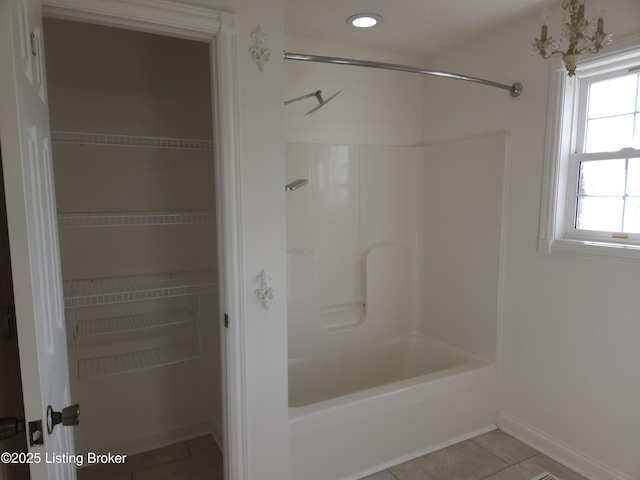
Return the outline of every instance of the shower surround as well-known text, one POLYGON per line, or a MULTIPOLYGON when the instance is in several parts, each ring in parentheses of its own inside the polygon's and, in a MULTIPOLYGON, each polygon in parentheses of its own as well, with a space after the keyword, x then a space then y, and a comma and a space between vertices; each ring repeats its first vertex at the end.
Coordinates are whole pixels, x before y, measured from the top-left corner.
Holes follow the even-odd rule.
POLYGON ((289 397, 291 433, 291 471, 293 478, 319 479, 353 479, 495 427, 496 409, 496 339, 499 309, 504 183, 508 143, 506 133, 418 147, 297 143, 287 144, 286 182, 308 177, 309 185, 287 193, 289 397))

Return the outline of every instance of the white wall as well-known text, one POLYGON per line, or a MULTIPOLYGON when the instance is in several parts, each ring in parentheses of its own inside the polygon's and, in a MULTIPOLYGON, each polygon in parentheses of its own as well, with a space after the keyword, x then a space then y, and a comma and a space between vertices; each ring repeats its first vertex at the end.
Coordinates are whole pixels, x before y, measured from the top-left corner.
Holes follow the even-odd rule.
POLYGON ((240 199, 242 213, 242 266, 243 303, 242 319, 230 318, 230 329, 242 321, 244 326, 245 355, 242 366, 243 372, 239 381, 246 394, 245 410, 247 422, 243 434, 247 458, 248 480, 275 479, 289 479, 289 432, 287 398, 286 289, 284 180, 283 105, 284 65, 279 56, 284 49, 283 0, 180 0, 186 3, 206 6, 237 14, 239 19, 237 54, 240 160, 239 173, 242 184, 240 199), (272 274, 277 292, 269 310, 264 310, 253 294, 258 285, 255 280, 263 267, 272 274), (268 37, 267 45, 271 52, 271 59, 261 74, 248 51, 255 43, 251 36, 259 24, 268 37))
MULTIPOLYGON (((318 104, 314 99, 308 99, 285 106, 285 142, 313 142, 355 144, 396 145, 417 145, 421 141, 423 80, 414 74, 348 66, 287 60, 285 64, 285 99, 291 99, 320 89, 325 97, 342 89, 340 94, 316 112, 305 117, 306 112, 318 104)), ((350 46, 293 35, 285 35, 286 52, 350 58, 411 65, 420 65, 420 59, 411 56, 394 54, 366 48, 350 46)))
MULTIPOLYGON (((429 60, 430 67, 478 76, 506 83, 522 81, 525 93, 515 100, 504 91, 478 85, 430 79, 426 80, 424 142, 472 136, 500 130, 509 131, 511 140, 511 159, 508 182, 508 205, 505 289, 500 347, 502 352, 501 364, 500 419, 502 424, 595 478, 640 479, 640 414, 639 341, 640 335, 638 284, 640 280, 640 267, 636 264, 543 254, 536 249, 538 229, 547 111, 549 62, 530 55, 530 43, 539 33, 538 15, 429 60)), ((640 4, 635 0, 606 0, 605 30, 611 30, 617 38, 639 32, 640 4)), ((558 7, 551 10, 550 33, 557 35, 561 14, 558 7)), ((587 4, 587 14, 596 14, 597 5, 587 4)))

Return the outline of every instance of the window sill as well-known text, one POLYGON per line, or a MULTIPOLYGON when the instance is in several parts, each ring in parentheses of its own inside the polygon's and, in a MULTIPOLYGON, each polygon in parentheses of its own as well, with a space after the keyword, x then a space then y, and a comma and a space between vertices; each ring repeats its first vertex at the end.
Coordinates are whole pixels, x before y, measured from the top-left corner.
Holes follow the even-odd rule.
POLYGON ((606 259, 640 263, 640 246, 634 245, 627 245, 611 243, 580 240, 559 239, 551 240, 546 240, 540 239, 538 247, 540 251, 547 253, 575 255, 597 259, 606 259))

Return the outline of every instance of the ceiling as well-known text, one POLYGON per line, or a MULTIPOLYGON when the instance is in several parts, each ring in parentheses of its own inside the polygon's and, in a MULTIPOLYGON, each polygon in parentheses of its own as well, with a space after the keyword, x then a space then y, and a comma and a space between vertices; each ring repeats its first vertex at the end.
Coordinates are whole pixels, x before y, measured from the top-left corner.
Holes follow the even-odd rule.
POLYGON ((335 42, 415 55, 424 58, 489 31, 496 27, 541 11, 544 7, 560 1, 540 0, 284 0, 285 32, 335 42), (348 16, 363 12, 378 13, 384 18, 382 23, 370 29, 358 29, 347 25, 346 20, 348 16))

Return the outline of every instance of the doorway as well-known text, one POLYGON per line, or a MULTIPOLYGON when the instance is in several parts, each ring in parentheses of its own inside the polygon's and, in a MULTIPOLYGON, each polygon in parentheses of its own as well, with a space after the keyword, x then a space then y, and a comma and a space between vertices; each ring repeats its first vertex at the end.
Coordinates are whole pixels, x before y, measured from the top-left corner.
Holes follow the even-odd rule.
POLYGON ((82 406, 83 421, 75 430, 76 453, 135 454, 211 433, 222 450, 223 439, 220 335, 217 281, 216 204, 209 44, 203 42, 52 18, 44 18, 46 61, 53 159, 61 255, 72 398, 82 406))
MULTIPOLYGON (((0 418, 19 419, 24 418, 17 337, 13 293, 13 288, 7 220, 6 215, 6 204, 4 188, 4 181, 0 152, 0 366, 0 418)), ((28 464, 7 464, 3 462, 0 466, 0 480, 26 480, 30 478, 28 464)), ((22 435, 18 435, 0 441, 0 450, 4 452, 26 452, 26 438, 22 435)))
MULTIPOLYGON (((225 280, 218 285, 220 302, 219 319, 226 313, 234 319, 242 305, 237 289, 241 273, 237 259, 242 250, 231 239, 237 238, 240 225, 237 198, 238 181, 234 174, 238 161, 237 90, 235 56, 237 20, 234 15, 203 8, 184 6, 151 0, 143 5, 109 1, 101 2, 99 12, 85 1, 66 1, 62 4, 54 0, 45 0, 43 6, 45 14, 57 18, 107 25, 202 41, 210 47, 213 96, 215 100, 214 117, 215 141, 212 149, 216 158, 216 184, 224 187, 216 189, 216 204, 219 222, 225 232, 218 244, 220 264, 215 266, 225 280)), ((246 452, 244 448, 234 448, 243 444, 245 415, 243 391, 226 387, 227 378, 233 380, 240 369, 244 343, 239 330, 220 331, 222 354, 223 427, 225 451, 233 451, 233 457, 225 470, 227 478, 243 478, 246 452)), ((41 417, 51 399, 30 395, 25 407, 26 415, 31 418, 41 417)), ((26 362, 28 378, 23 380, 25 387, 43 385, 43 378, 31 364, 26 362)), ((33 42, 40 39, 38 26, 35 31, 27 29, 19 33, 23 37, 31 33, 32 51, 39 52, 41 47, 33 42)), ((39 1, 30 2, 29 14, 33 13, 34 21, 39 26, 39 1)), ((33 339, 20 335, 21 344, 36 349, 33 339)), ((10 151, 16 160, 20 159, 17 142, 12 142, 10 151)), ((16 169, 12 168, 12 185, 21 185, 16 169)), ((64 400, 53 399, 55 404, 68 404, 69 387, 66 392, 64 400)), ((15 126, 15 120, 9 114, 2 120, 11 126, 15 126)), ((74 309, 81 306, 82 301, 75 298, 68 307, 74 309)), ((25 319, 27 330, 33 330, 33 317, 25 319)), ((10 208, 10 219, 16 219, 17 208, 10 208)), ((73 374, 77 374, 81 369, 77 362, 73 374)), ((54 282, 52 287, 59 288, 63 286, 54 282)), ((39 479, 44 469, 37 469, 39 479)), ((80 321, 91 320, 95 318, 83 317, 80 321)), ((41 129, 45 133, 49 130, 47 125, 41 129)), ((26 136, 20 136, 20 141, 26 142, 26 136)), ((28 265, 18 271, 29 271, 28 265)), ((37 242, 43 242, 43 238, 36 237, 37 242)), ((20 161, 14 161, 12 165, 20 165, 20 161)), ((33 288, 33 295, 41 295, 33 288)), ((38 357, 47 358, 38 351, 38 357)), ((66 358, 66 344, 64 355, 57 357, 66 358)), ((27 264, 22 255, 19 260, 27 264)), ((39 69, 38 82, 42 78, 39 69)), ((15 235, 19 241, 20 232, 15 235)), ((38 96, 42 97, 42 88, 38 96)), ((21 55, 25 57, 24 48, 21 55)), ((76 336, 75 331, 69 335, 76 336)))

